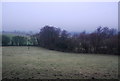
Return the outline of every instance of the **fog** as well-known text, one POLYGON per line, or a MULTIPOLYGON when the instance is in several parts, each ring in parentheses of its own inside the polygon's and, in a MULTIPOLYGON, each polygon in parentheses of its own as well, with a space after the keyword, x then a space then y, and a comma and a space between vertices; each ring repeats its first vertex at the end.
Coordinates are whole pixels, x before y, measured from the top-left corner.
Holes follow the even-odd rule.
POLYGON ((70 32, 80 32, 85 30, 89 32, 93 31, 99 26, 106 26, 112 28, 118 28, 118 3, 116 2, 6 2, 2 3, 2 27, 4 31, 12 31, 16 30, 23 31, 39 31, 42 26, 48 25, 58 27, 62 29, 64 29, 70 32))

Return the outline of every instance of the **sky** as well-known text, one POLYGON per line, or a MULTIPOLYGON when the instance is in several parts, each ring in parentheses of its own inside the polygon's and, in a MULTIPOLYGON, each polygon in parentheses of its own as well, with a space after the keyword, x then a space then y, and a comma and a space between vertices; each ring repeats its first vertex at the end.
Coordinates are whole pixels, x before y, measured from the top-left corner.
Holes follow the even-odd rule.
POLYGON ((118 29, 118 3, 116 2, 3 2, 2 5, 2 30, 7 31, 35 31, 33 32, 38 31, 43 27, 46 25, 48 25, 64 29, 70 32, 80 32, 85 30, 86 31, 90 32, 95 30, 98 26, 113 28, 118 29))

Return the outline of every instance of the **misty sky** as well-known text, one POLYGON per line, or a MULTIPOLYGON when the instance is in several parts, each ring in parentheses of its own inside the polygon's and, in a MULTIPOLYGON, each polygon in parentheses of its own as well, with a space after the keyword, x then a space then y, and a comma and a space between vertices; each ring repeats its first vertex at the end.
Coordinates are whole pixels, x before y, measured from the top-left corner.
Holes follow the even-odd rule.
POLYGON ((93 31, 99 26, 106 26, 112 28, 118 28, 118 3, 116 2, 4 2, 6 3, 2 3, 2 27, 4 31, 12 31, 16 30, 23 31, 39 31, 40 28, 46 25, 48 25, 58 27, 62 29, 64 29, 70 32, 80 32, 85 30, 89 32, 92 31, 93 31))

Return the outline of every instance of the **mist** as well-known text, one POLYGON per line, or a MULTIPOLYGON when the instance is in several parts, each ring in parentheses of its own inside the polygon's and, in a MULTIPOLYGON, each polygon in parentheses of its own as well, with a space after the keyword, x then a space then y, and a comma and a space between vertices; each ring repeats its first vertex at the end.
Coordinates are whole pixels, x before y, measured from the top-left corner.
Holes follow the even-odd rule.
POLYGON ((59 28, 64 29, 70 32, 79 32, 84 31, 84 30, 89 32, 93 31, 99 26, 100 26, 118 29, 118 3, 116 2, 5 2, 3 3, 2 4, 2 25, 3 31, 16 31, 14 30, 21 31, 31 31, 35 32, 40 30, 40 29, 46 25, 54 26, 59 28))

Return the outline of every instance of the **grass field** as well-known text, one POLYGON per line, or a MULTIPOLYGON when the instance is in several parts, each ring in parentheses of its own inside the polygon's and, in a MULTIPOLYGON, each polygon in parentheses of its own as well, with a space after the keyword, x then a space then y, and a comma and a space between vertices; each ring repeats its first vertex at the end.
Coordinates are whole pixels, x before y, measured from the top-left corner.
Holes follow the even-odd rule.
POLYGON ((58 79, 56 78, 63 79, 72 79, 70 78, 77 79, 114 79, 118 79, 118 56, 112 55, 93 54, 81 54, 67 53, 55 51, 49 50, 43 48, 35 47, 30 47, 30 49, 27 48, 29 47, 2 47, 3 53, 3 60, 2 78, 7 78, 11 79, 13 78, 26 79, 30 78, 37 79, 58 79))

